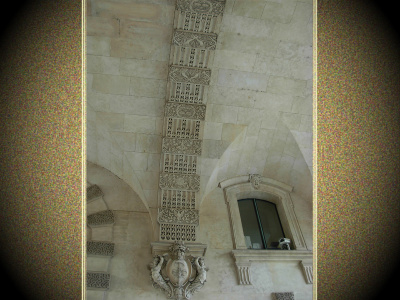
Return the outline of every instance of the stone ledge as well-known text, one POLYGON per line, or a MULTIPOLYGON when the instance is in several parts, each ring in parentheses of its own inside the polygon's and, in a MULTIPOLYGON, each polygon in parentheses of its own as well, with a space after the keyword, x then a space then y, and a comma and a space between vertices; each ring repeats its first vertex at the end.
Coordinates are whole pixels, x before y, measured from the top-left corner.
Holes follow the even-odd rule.
POLYGON ((251 265, 253 261, 259 262, 266 261, 298 261, 304 275, 307 284, 313 284, 313 274, 312 267, 313 269, 312 261, 313 255, 312 251, 302 250, 232 250, 232 256, 234 257, 237 270, 239 285, 251 285, 251 265))
POLYGON ((236 261, 244 261, 242 262, 251 261, 300 261, 312 259, 313 255, 312 251, 304 250, 232 250, 232 254, 236 261))

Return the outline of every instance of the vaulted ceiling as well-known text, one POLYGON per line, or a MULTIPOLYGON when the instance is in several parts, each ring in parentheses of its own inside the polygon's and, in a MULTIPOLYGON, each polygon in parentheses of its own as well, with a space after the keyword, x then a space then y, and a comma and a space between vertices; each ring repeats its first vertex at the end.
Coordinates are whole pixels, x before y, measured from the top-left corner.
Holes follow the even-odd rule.
MULTIPOLYGON (((207 106, 205 120, 202 125, 203 143, 197 171, 200 176, 200 199, 204 199, 223 180, 242 175, 259 174, 291 185, 299 196, 311 202, 312 194, 312 0, 253 1, 227 0, 218 36, 216 48, 209 60, 211 79, 205 96, 207 106)), ((167 90, 175 1, 169 0, 132 1, 128 0, 92 0, 88 2, 87 35, 87 159, 109 170, 127 182, 142 199, 147 208, 157 207, 157 201, 165 102, 167 90)))

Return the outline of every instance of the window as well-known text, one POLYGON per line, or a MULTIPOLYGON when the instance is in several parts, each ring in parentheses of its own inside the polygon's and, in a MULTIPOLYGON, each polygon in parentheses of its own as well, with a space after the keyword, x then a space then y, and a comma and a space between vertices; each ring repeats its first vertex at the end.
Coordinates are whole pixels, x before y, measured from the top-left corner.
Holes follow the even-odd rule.
POLYGON ((243 231, 246 245, 248 249, 278 249, 279 241, 280 238, 285 237, 284 233, 278 214, 277 209, 275 204, 270 202, 252 198, 254 199, 243 199, 238 201, 239 210, 242 223, 243 231))

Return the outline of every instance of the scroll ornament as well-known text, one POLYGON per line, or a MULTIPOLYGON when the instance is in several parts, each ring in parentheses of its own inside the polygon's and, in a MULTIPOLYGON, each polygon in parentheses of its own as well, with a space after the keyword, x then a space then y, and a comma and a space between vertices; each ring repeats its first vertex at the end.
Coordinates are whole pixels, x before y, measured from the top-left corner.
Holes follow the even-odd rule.
POLYGON ((162 255, 158 255, 154 257, 153 261, 149 266, 151 270, 151 278, 153 282, 153 286, 161 290, 166 294, 168 298, 178 300, 190 299, 193 294, 203 287, 206 280, 206 273, 208 269, 205 266, 203 257, 194 257, 185 253, 189 250, 182 242, 175 242, 170 248, 169 252, 162 255))

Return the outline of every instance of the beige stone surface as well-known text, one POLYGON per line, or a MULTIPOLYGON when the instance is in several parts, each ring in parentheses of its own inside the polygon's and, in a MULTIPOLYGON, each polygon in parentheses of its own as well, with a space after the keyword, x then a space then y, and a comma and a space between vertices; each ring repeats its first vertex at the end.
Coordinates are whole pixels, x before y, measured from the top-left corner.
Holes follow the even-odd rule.
MULTIPOLYGON (((281 181, 294 187, 291 197, 307 245, 312 248, 312 1, 308 0, 227 0, 218 36, 218 42, 214 58, 210 61, 211 79, 203 100, 207 104, 206 119, 202 126, 203 149, 198 161, 197 172, 201 177, 197 206, 200 210, 199 242, 207 244, 206 263, 209 268, 206 285, 192 299, 244 299, 272 299, 271 292, 291 290, 295 292, 295 299, 312 299, 312 285, 307 285, 296 262, 252 263, 253 286, 238 286, 236 269, 230 252, 233 248, 231 227, 222 189, 217 184, 222 180, 255 173, 281 181)), ((112 230, 99 227, 92 230, 92 239, 112 239, 116 244, 116 254, 109 265, 113 280, 106 299, 165 299, 165 294, 152 288, 147 266, 151 261, 150 244, 157 236, 158 185, 160 168, 163 120, 171 41, 175 0, 97 0, 91 4, 91 16, 88 20, 87 59, 87 126, 88 160, 112 172, 113 176, 105 176, 103 172, 90 172, 90 176, 96 178, 106 190, 104 202, 90 204, 89 211, 95 211, 107 205, 116 212, 116 222, 112 230)))
POLYGON ((103 74, 94 74, 93 77, 92 89, 95 91, 107 94, 124 95, 129 95, 129 88, 130 78, 126 76, 109 75, 103 74))
POLYGON ((120 24, 119 20, 116 18, 105 18, 94 16, 88 16, 86 20, 87 26, 87 30, 86 32, 87 36, 99 36, 112 37, 117 36, 119 32, 120 24))
POLYGON ((218 85, 235 88, 243 89, 245 90, 266 91, 267 86, 269 79, 269 77, 263 74, 254 73, 250 72, 245 72, 234 70, 224 69, 220 69, 218 75, 218 85))

